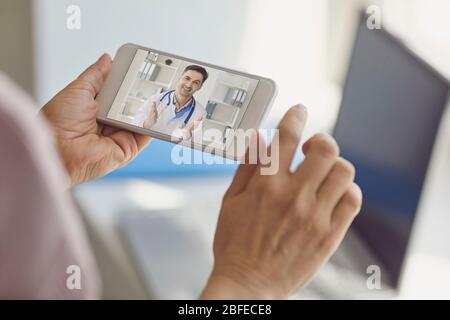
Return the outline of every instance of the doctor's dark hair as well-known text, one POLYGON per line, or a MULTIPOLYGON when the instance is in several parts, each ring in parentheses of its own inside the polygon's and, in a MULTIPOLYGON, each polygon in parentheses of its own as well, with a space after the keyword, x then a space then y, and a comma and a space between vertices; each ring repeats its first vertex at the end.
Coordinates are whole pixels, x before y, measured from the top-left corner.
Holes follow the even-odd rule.
POLYGON ((202 67, 197 65, 189 65, 184 69, 183 74, 190 70, 198 72, 201 74, 202 74, 203 79, 202 84, 206 81, 208 77, 208 73, 205 68, 202 67))

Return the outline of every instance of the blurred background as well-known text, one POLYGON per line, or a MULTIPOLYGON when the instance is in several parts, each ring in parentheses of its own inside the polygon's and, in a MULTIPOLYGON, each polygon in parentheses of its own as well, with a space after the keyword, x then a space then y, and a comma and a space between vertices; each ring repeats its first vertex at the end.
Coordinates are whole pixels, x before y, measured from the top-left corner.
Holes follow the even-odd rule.
MULTIPOLYGON (((285 0, 281 1, 267 0, 190 0, 136 0, 130 1, 108 0, 0 0, 0 67, 29 93, 40 107, 104 52, 113 55, 122 44, 130 42, 203 61, 269 77, 277 82, 279 91, 272 109, 263 127, 273 128, 287 109, 298 102, 308 107, 309 119, 304 140, 316 132, 331 132, 336 122, 360 12, 372 5, 380 7, 382 24, 415 52, 446 77, 450 77, 450 24, 447 16, 450 11, 450 0, 285 0), (79 9, 80 29, 67 27, 68 20, 79 9)), ((74 197, 84 215, 103 279, 105 298, 196 298, 206 280, 212 263, 211 246, 221 199, 238 165, 173 165, 170 159, 172 144, 154 140, 149 147, 130 165, 102 179, 77 188, 74 192, 74 197)), ((431 209, 415 229, 418 239, 415 243, 415 258, 407 275, 401 297, 450 297, 448 270, 450 266, 449 241, 446 230, 450 227, 449 207, 444 202, 435 209, 431 209), (439 220, 431 214, 439 211, 439 220)), ((443 165, 435 173, 435 180, 449 178, 450 168, 443 165)), ((447 198, 449 189, 438 187, 443 196, 433 202, 447 198)), ((450 145, 446 145, 440 153, 448 160, 450 145)))

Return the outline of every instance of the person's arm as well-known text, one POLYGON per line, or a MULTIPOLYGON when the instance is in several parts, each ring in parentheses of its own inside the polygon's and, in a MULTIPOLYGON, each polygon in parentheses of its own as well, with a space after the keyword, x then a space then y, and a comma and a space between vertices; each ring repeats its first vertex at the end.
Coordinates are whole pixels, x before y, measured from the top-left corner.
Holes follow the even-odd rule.
POLYGON ((139 152, 150 142, 151 138, 143 135, 97 123, 96 118, 98 104, 95 99, 111 69, 111 58, 107 55, 103 55, 98 61, 91 66, 76 79, 54 97, 43 107, 42 112, 53 129, 57 149, 68 173, 70 178, 70 185, 75 185, 95 179, 123 166, 136 157, 139 152))
POLYGON ((299 288, 306 286, 318 270, 329 258, 337 248, 354 218, 360 209, 362 198, 361 190, 353 181, 355 174, 355 169, 349 162, 339 157, 338 146, 332 137, 320 134, 314 136, 303 145, 305 159, 293 173, 289 169, 306 122, 306 113, 304 107, 297 106, 290 109, 279 125, 279 157, 275 157, 279 162, 279 171, 273 175, 261 175, 262 164, 241 164, 223 200, 214 242, 214 267, 208 282, 201 296, 202 299, 285 299, 299 288))
POLYGON ((2 150, 0 174, 0 299, 61 299, 65 298, 86 299, 100 298, 101 285, 94 259, 81 220, 65 190, 66 177, 53 146, 52 134, 40 117, 35 116, 35 107, 25 94, 3 76, 0 71, 0 145, 2 150))

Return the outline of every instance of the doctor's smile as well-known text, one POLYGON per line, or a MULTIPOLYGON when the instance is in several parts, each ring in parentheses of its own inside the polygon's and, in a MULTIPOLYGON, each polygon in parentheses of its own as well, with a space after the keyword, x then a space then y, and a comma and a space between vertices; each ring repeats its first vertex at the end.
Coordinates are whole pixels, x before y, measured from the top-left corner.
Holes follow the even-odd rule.
POLYGON ((189 94, 192 90, 192 88, 190 88, 183 86, 182 89, 185 93, 189 94))

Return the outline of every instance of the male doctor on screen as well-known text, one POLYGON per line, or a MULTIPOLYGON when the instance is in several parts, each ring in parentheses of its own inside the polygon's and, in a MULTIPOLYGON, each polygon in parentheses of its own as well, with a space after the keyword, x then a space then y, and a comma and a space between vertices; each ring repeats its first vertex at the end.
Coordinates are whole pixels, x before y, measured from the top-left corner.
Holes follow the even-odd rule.
POLYGON ((178 137, 186 140, 191 138, 194 130, 197 128, 206 115, 206 111, 202 105, 195 99, 194 94, 201 89, 203 84, 208 79, 208 74, 204 67, 196 65, 190 65, 185 68, 174 89, 169 91, 151 96, 138 111, 134 120, 133 124, 144 128, 178 137))

